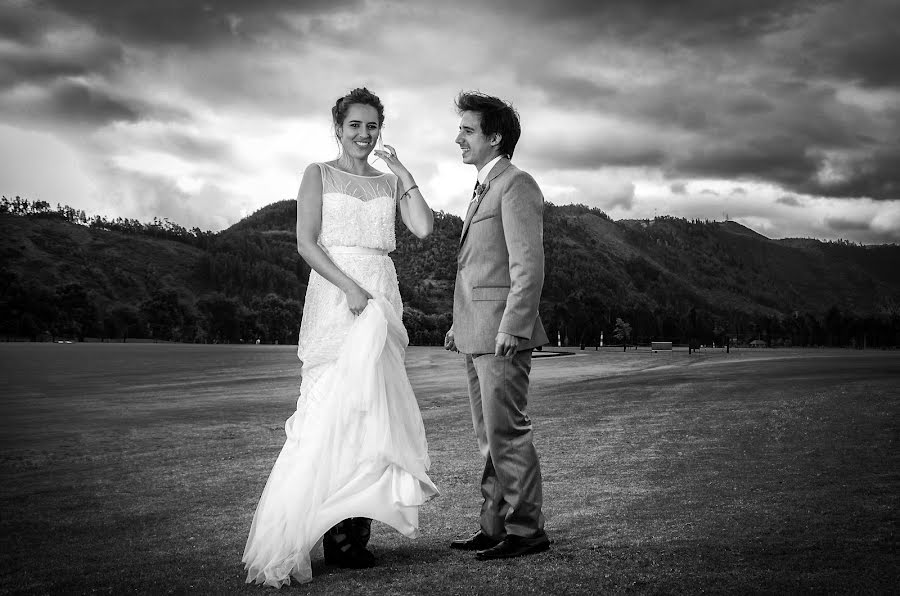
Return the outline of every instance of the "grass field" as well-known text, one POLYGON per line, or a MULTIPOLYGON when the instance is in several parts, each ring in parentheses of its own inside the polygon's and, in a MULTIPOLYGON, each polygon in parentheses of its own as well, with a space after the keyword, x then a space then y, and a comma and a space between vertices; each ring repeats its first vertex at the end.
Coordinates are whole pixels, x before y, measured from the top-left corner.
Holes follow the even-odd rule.
MULTIPOLYGON (((293 594, 541 594, 750 592, 891 593, 899 583, 897 525, 900 488, 900 353, 873 351, 758 351, 662 354, 583 351, 569 357, 535 358, 530 409, 543 468, 547 531, 555 542, 550 552, 507 562, 477 563, 470 554, 448 550, 448 542, 477 528, 480 464, 472 434, 460 357, 435 348, 411 348, 407 366, 421 406, 429 438, 433 478, 443 494, 421 509, 422 537, 413 542, 376 523, 371 544, 381 564, 370 570, 338 570, 313 560, 314 582, 281 590, 293 594)), ((282 423, 293 410, 299 378, 292 347, 81 344, 0 344, 3 387, 0 444, 2 451, 0 593, 264 594, 272 590, 246 585, 240 559, 255 504, 284 438, 282 423)))

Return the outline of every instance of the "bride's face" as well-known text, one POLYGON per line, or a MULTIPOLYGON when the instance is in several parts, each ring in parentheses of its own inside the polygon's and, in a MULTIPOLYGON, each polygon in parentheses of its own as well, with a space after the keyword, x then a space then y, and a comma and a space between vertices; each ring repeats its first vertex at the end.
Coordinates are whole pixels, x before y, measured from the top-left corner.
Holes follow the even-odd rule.
POLYGON ((362 104, 352 104, 347 111, 345 119, 338 131, 341 144, 346 155, 359 159, 365 160, 375 147, 380 131, 378 112, 375 107, 362 104))

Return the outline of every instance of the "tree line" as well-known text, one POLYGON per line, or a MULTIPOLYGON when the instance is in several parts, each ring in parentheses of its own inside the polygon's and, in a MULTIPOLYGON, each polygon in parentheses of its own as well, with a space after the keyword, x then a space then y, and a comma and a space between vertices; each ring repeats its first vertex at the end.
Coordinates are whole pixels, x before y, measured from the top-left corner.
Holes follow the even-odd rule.
POLYGON ((131 234, 138 234, 150 237, 171 240, 202 248, 208 247, 210 241, 217 234, 195 227, 189 230, 167 219, 154 218, 152 222, 146 223, 133 219, 119 217, 112 219, 98 215, 89 216, 85 211, 57 203, 55 209, 47 201, 37 200, 29 201, 17 195, 11 199, 3 195, 0 199, 0 214, 7 213, 14 215, 23 215, 58 219, 67 222, 92 228, 131 234))
MULTIPOLYGON (((722 223, 668 217, 628 224, 613 221, 600 210, 579 206, 545 205, 545 282, 540 312, 552 343, 580 346, 616 343, 646 343, 662 340, 683 344, 719 345, 761 339, 771 346, 896 346, 900 341, 900 302, 875 286, 890 277, 897 247, 861 247, 846 243, 801 242, 776 244, 722 233, 722 223), (859 272, 858 287, 874 284, 869 308, 854 307, 866 293, 847 297, 848 288, 839 281, 810 289, 794 287, 789 273, 779 278, 773 270, 809 267, 809 261, 797 256, 795 244, 805 243, 824 253, 826 266, 833 260, 850 262, 857 271, 872 270, 872 277, 859 272), (611 236, 628 249, 611 250, 611 236)), ((112 220, 69 207, 2 197, 0 212, 32 218, 48 218, 117 234, 184 243, 199 249, 186 278, 147 270, 144 290, 138 299, 129 299, 87 279, 70 279, 50 287, 27 273, 18 275, 5 268, 0 275, 2 316, 0 331, 9 336, 34 338, 97 337, 121 340, 139 337, 170 341, 296 343, 309 268, 296 252, 293 227, 297 217, 295 201, 282 201, 268 205, 227 230, 216 233, 186 229, 164 219, 146 223, 120 218, 112 220)), ((404 305, 404 321, 413 345, 440 345, 452 319, 452 298, 458 241, 462 226, 461 218, 438 211, 433 235, 424 240, 413 237, 398 221, 394 258, 404 305)))
POLYGON ((172 288, 159 288, 136 304, 111 301, 79 283, 70 283, 54 288, 4 272, 0 278, 3 302, 0 330, 8 336, 39 341, 70 339, 81 341, 88 337, 112 341, 125 341, 136 338, 193 343, 235 343, 240 342, 295 343, 302 312, 302 303, 296 299, 284 298, 273 293, 254 297, 246 303, 237 298, 218 292, 207 293, 195 298, 189 293, 172 288))

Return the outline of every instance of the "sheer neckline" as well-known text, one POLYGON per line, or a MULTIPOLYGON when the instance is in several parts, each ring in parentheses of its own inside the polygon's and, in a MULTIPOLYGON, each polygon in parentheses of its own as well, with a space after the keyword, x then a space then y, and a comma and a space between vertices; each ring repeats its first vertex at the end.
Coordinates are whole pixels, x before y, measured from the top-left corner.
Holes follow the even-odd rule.
POLYGON ((323 162, 323 166, 324 165, 338 172, 352 176, 363 178, 367 178, 372 179, 381 177, 388 175, 383 172, 379 174, 370 176, 366 175, 352 174, 354 173, 347 172, 329 164, 323 162))

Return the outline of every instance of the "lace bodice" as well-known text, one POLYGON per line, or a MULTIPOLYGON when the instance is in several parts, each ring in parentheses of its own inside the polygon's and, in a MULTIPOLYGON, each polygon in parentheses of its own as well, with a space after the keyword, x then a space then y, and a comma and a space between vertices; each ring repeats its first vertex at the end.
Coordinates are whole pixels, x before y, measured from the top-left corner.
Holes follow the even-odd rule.
POLYGON ((322 222, 318 243, 324 247, 335 246, 353 246, 378 249, 390 252, 395 249, 395 223, 397 178, 392 173, 369 177, 350 174, 325 164, 318 164, 322 175, 323 189, 322 222))

